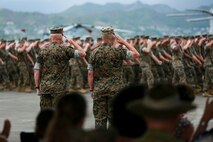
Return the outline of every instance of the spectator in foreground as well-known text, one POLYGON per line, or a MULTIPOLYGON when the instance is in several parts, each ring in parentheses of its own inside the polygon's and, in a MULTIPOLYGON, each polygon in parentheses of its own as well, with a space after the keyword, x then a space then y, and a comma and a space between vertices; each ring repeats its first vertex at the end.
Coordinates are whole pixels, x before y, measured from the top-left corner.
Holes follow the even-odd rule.
POLYGON ((86 115, 86 102, 83 96, 77 92, 73 92, 65 95, 60 98, 56 107, 56 115, 54 119, 48 129, 48 134, 46 135, 45 142, 65 142, 78 141, 83 134, 84 132, 82 129, 86 115))
POLYGON ((8 137, 9 137, 11 126, 11 124, 9 120, 5 120, 4 123, 3 129, 1 133, 0 134, 0 142, 7 142, 8 137))
POLYGON ((213 118, 213 100, 210 100, 209 97, 206 101, 206 102, 203 114, 201 117, 199 124, 196 130, 195 130, 193 138, 192 137, 193 142, 212 142, 213 140, 213 128, 211 128, 208 132, 207 128, 210 120, 211 121, 213 118))
POLYGON ((36 119, 36 121, 35 132, 21 132, 21 142, 36 142, 43 141, 44 138, 46 134, 47 130, 48 127, 50 123, 54 116, 55 111, 52 109, 43 109, 45 110, 41 110, 38 115, 36 119))
MULTIPOLYGON (((179 140, 182 140, 184 142, 190 142, 192 138, 194 131, 194 127, 193 125, 189 120, 185 114, 186 113, 188 112, 185 112, 181 114, 180 113, 176 128, 175 133, 175 138, 179 140)), ((194 92, 192 88, 188 86, 183 84, 184 85, 177 85, 176 87, 178 92, 180 96, 180 98, 181 100, 189 103, 194 103, 192 102, 196 99, 195 98, 194 92)))
POLYGON ((128 108, 133 112, 145 118, 147 125, 148 129, 146 133, 141 138, 136 140, 136 142, 149 142, 147 141, 156 142, 181 142, 173 136, 173 132, 175 131, 178 119, 179 119, 179 115, 183 113, 196 108, 194 104, 186 102, 181 100, 177 90, 175 87, 169 84, 159 84, 149 90, 148 95, 147 95, 142 99, 132 102, 128 105, 128 108))
POLYGON ((125 88, 121 90, 115 98, 113 102, 112 110, 113 108, 112 117, 112 126, 118 134, 117 141, 118 142, 127 142, 131 141, 136 138, 138 138, 143 135, 146 130, 146 124, 144 120, 139 116, 135 114, 134 114, 128 110, 127 109, 127 105, 131 102, 135 100, 141 99, 144 97, 145 93, 145 89, 143 85, 137 85, 135 86, 130 86, 125 88))

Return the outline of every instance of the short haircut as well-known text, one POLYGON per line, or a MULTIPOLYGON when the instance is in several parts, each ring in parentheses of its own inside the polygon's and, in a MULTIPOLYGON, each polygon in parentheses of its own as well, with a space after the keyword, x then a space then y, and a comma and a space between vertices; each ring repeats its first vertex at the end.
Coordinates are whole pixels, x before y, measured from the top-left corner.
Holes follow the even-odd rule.
POLYGON ((43 109, 45 110, 41 110, 38 115, 36 119, 36 123, 35 132, 36 136, 40 139, 43 139, 46 131, 50 122, 53 118, 54 116, 54 112, 56 112, 52 109, 43 109))
POLYGON ((115 132, 111 130, 101 129, 96 129, 88 131, 87 131, 84 136, 83 139, 84 142, 115 142, 116 140, 116 136, 117 136, 115 132))
POLYGON ((105 40, 114 40, 115 38, 113 34, 111 33, 103 33, 102 35, 102 39, 105 40))
POLYGON ((127 109, 127 105, 131 102, 140 99, 142 99, 145 94, 145 89, 143 85, 131 85, 121 90, 115 98, 113 102, 112 124, 112 125, 121 137, 122 136, 133 138, 137 138, 141 136, 146 130, 146 124, 143 118, 139 116, 134 114, 127 109))
POLYGON ((80 122, 86 115, 86 102, 83 96, 80 94, 76 92, 72 92, 74 93, 70 93, 63 96, 59 99, 58 103, 56 108, 58 117, 67 117, 70 121, 70 123, 74 126, 80 123, 80 122))

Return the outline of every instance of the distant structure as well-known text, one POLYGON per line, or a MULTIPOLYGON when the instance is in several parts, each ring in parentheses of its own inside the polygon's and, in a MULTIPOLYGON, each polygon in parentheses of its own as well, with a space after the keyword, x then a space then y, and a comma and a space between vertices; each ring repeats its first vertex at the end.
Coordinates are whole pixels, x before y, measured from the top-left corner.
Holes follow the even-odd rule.
MULTIPOLYGON (((210 20, 210 29, 209 29, 209 32, 210 34, 213 34, 213 18, 210 20)), ((213 8, 210 11, 211 13, 213 13, 213 8)), ((212 17, 213 17, 213 16, 212 17)))
POLYGON ((187 12, 185 13, 177 13, 167 14, 168 17, 174 17, 187 16, 200 15, 200 13, 203 13, 209 15, 209 17, 205 17, 195 18, 188 19, 185 21, 189 22, 193 22, 206 21, 210 21, 209 34, 213 34, 213 8, 211 8, 210 11, 206 10, 198 9, 189 9, 188 11, 194 12, 192 13, 187 12), (200 12, 198 13, 193 13, 195 12, 200 12))

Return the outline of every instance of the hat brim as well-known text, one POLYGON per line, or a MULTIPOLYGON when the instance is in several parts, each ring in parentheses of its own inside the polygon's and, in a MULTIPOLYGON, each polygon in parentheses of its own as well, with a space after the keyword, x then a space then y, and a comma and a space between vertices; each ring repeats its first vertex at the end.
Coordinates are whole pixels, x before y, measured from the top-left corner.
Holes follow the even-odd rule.
POLYGON ((130 111, 134 113, 143 117, 144 116, 146 116, 154 118, 168 118, 174 116, 176 116, 182 113, 184 113, 188 111, 192 110, 196 108, 196 106, 195 104, 182 102, 176 105, 172 104, 171 105, 165 104, 163 107, 161 103, 158 108, 157 105, 149 102, 149 104, 143 100, 138 100, 129 104, 127 107, 130 111))

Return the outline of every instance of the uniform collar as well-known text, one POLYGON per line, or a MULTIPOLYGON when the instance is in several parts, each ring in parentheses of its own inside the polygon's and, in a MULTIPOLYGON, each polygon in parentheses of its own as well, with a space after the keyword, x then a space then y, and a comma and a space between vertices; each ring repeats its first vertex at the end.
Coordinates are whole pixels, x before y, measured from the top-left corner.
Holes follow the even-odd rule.
POLYGON ((103 46, 112 46, 112 44, 110 43, 103 43, 103 46))

